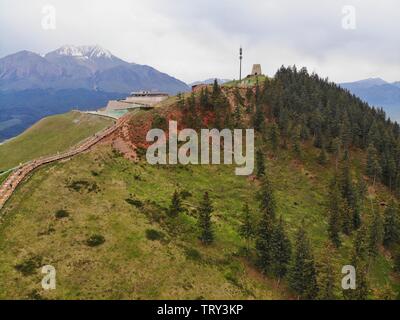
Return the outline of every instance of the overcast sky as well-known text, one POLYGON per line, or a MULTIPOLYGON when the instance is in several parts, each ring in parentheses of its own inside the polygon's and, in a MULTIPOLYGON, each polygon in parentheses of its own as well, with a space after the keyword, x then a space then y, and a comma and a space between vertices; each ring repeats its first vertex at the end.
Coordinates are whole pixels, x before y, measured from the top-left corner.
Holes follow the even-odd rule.
POLYGON ((22 50, 45 53, 65 44, 98 44, 126 61, 149 65, 187 82, 214 77, 227 78, 238 78, 238 49, 242 44, 244 52, 244 72, 249 73, 253 63, 261 63, 264 73, 272 76, 282 64, 303 66, 337 82, 352 81, 372 77, 380 77, 388 81, 400 81, 400 2, 396 0, 258 0, 106 0, 0 0, 0 57, 22 50), (42 29, 43 11, 45 5, 52 5, 56 10, 56 28, 52 30, 42 29), (355 10, 355 30, 351 12, 343 6, 353 6, 355 10))

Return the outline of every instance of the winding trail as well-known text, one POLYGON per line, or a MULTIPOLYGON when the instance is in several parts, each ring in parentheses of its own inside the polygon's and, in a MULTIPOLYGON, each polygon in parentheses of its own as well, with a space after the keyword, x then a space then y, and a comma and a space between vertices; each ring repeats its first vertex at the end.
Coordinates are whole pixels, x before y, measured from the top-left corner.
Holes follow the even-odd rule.
POLYGON ((70 158, 86 151, 117 130, 125 123, 129 120, 132 113, 129 113, 116 120, 115 124, 95 134, 95 135, 84 140, 64 153, 60 153, 52 156, 44 157, 28 162, 16 168, 16 170, 10 174, 0 187, 0 211, 4 206, 5 204, 12 195, 16 189, 27 176, 34 170, 44 165, 61 160, 70 158))

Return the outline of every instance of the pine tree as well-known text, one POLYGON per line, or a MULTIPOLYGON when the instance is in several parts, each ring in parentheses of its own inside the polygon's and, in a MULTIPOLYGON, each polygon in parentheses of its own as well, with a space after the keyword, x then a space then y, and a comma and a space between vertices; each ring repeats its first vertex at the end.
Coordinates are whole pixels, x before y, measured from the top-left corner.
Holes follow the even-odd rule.
POLYGON ((290 125, 290 119, 288 109, 285 107, 280 110, 280 111, 278 119, 278 123, 282 138, 282 147, 286 149, 287 147, 287 141, 289 137, 288 136, 290 125))
POLYGON ((243 206, 242 215, 242 221, 240 226, 239 231, 240 236, 244 238, 246 242, 247 246, 247 251, 249 251, 250 243, 251 239, 255 236, 255 232, 253 223, 253 219, 248 205, 247 203, 243 206))
POLYGON ((261 132, 263 130, 264 126, 265 119, 264 118, 264 114, 263 112, 260 104, 257 104, 253 119, 253 124, 254 128, 257 132, 261 132))
POLYGON ((221 92, 220 86, 219 85, 217 79, 214 79, 213 86, 213 90, 212 94, 214 98, 217 98, 221 92))
POLYGON ((179 108, 182 109, 183 109, 185 105, 184 94, 180 93, 178 93, 177 96, 178 101, 177 103, 179 108))
POLYGON ((394 253, 394 270, 395 272, 400 273, 400 248, 397 248, 394 253))
POLYGON ((341 153, 341 147, 342 149, 341 140, 338 138, 334 138, 331 143, 330 149, 333 154, 335 158, 335 166, 337 170, 339 160, 341 153))
POLYGON ((365 198, 367 194, 368 190, 368 187, 363 177, 362 176, 358 178, 357 188, 357 192, 359 201, 359 205, 362 206, 364 205, 365 198))
POLYGON ((382 238, 382 226, 381 217, 379 211, 375 209, 376 210, 373 210, 372 218, 369 225, 368 236, 368 250, 370 257, 375 257, 378 253, 379 245, 381 244, 382 238))
POLYGON ((345 223, 344 230, 346 234, 350 234, 352 230, 355 230, 359 228, 361 223, 360 210, 356 189, 353 183, 350 166, 350 155, 347 149, 344 154, 343 161, 341 165, 340 184, 341 188, 342 196, 345 201, 346 205, 345 204, 346 215, 343 221, 345 223))
POLYGON ((262 215, 265 215, 270 217, 272 221, 273 222, 275 218, 276 202, 274 197, 272 185, 268 177, 266 176, 262 179, 261 183, 260 188, 257 194, 257 200, 259 201, 260 209, 262 215))
POLYGON ((259 149, 257 149, 256 154, 256 174, 257 178, 260 178, 264 176, 265 174, 265 161, 263 152, 259 149))
POLYGON ((361 222, 361 217, 359 203, 356 203, 356 206, 353 208, 352 213, 352 222, 353 230, 356 230, 360 228, 362 221, 361 222))
POLYGON ((196 98, 194 92, 192 92, 190 97, 188 98, 187 115, 187 126, 190 128, 198 128, 198 118, 196 112, 196 98))
POLYGON ((256 78, 255 93, 255 100, 256 104, 259 104, 261 99, 261 95, 260 88, 259 84, 258 77, 256 78))
POLYGON ((324 166, 325 165, 328 163, 328 158, 325 148, 324 149, 323 145, 321 149, 318 157, 317 160, 319 164, 324 166))
POLYGON ((272 219, 269 215, 264 213, 261 218, 258 227, 256 238, 256 243, 257 263, 261 270, 265 273, 271 272, 272 260, 272 235, 274 228, 274 224, 272 219))
POLYGON ((352 254, 351 265, 355 267, 356 273, 356 289, 343 290, 343 295, 345 299, 358 300, 367 300, 370 292, 368 278, 368 258, 369 254, 368 241, 368 229, 364 226, 359 229, 354 238, 353 243, 353 250, 352 254))
POLYGON ((319 129, 316 133, 314 141, 314 147, 318 148, 322 148, 323 144, 324 145, 322 133, 321 133, 319 129))
POLYGON ((234 115, 233 113, 235 123, 235 127, 238 128, 242 126, 242 119, 241 106, 237 104, 234 110, 234 115))
POLYGON ((351 130, 351 126, 347 112, 345 112, 342 118, 342 120, 340 126, 340 134, 343 146, 345 147, 343 148, 348 148, 350 145, 351 144, 353 135, 351 130))
POLYGON ((357 267, 356 270, 356 289, 352 290, 354 289, 343 290, 343 295, 345 299, 354 300, 367 300, 369 296, 370 292, 370 287, 368 279, 368 271, 367 264, 364 262, 360 262, 357 267))
POLYGON ((257 194, 257 199, 259 202, 261 217, 257 232, 256 243, 256 248, 258 260, 258 264, 262 270, 262 271, 266 273, 270 271, 271 266, 272 262, 272 246, 271 242, 272 234, 274 229, 275 213, 276 205, 273 193, 272 185, 267 176, 262 179, 260 188, 257 194))
POLYGON ((278 126, 274 123, 270 126, 269 135, 269 139, 271 143, 272 149, 275 153, 277 151, 279 144, 279 130, 278 126))
POLYGON ((296 133, 292 138, 293 150, 297 158, 300 159, 302 158, 302 152, 300 143, 299 138, 299 137, 296 133))
POLYGON ((199 227, 201 231, 200 239, 203 244, 208 245, 212 243, 214 239, 214 234, 212 228, 211 215, 213 211, 213 209, 209 196, 208 192, 205 192, 203 198, 203 199, 200 204, 198 211, 199 211, 199 222, 198 220, 199 227))
POLYGON ((296 238, 294 252, 288 275, 288 282, 291 289, 302 299, 315 299, 318 293, 317 276, 314 259, 309 240, 304 227, 301 227, 296 234, 296 238))
POLYGON ((337 186, 336 183, 332 183, 331 192, 329 195, 328 204, 328 232, 330 240, 334 244, 336 248, 340 248, 341 242, 340 238, 341 220, 342 200, 341 196, 340 191, 337 186))
POLYGON ((376 179, 380 177, 382 173, 382 169, 380 165, 378 156, 377 151, 373 145, 372 144, 368 147, 367 152, 367 163, 366 172, 369 177, 373 179, 373 184, 375 184, 376 179))
POLYGON ((351 235, 353 228, 353 212, 351 208, 348 204, 347 201, 343 201, 342 204, 341 213, 341 217, 342 229, 343 233, 347 235, 351 235))
POLYGON ((383 242, 384 246, 388 248, 397 243, 400 239, 400 225, 398 217, 398 211, 396 206, 393 200, 392 200, 387 208, 384 213, 384 220, 383 227, 384 231, 383 242))
POLYGON ((247 102, 251 103, 252 101, 253 96, 254 98, 254 94, 251 87, 247 87, 247 89, 245 95, 247 102))
POLYGON ((368 245, 367 228, 364 226, 357 231, 353 241, 353 247, 351 263, 356 269, 359 263, 360 262, 366 262, 368 259, 368 245))
POLYGON ((201 89, 200 94, 200 102, 201 106, 205 109, 208 109, 210 105, 210 101, 208 87, 205 87, 205 89, 201 89))
POLYGON ((172 197, 171 202, 169 209, 169 214, 171 217, 175 217, 179 215, 180 211, 181 213, 183 208, 182 209, 181 200, 179 194, 177 191, 175 191, 172 197))
POLYGON ((321 260, 318 265, 318 284, 319 290, 318 299, 323 300, 332 300, 336 298, 334 294, 335 288, 336 274, 335 269, 333 265, 333 258, 335 251, 333 246, 328 243, 325 247, 323 254, 321 256, 321 260))
POLYGON ((274 275, 280 278, 285 277, 290 262, 291 254, 291 244, 289 239, 285 231, 284 224, 281 216, 279 221, 274 228, 271 237, 271 253, 272 263, 271 270, 274 275))

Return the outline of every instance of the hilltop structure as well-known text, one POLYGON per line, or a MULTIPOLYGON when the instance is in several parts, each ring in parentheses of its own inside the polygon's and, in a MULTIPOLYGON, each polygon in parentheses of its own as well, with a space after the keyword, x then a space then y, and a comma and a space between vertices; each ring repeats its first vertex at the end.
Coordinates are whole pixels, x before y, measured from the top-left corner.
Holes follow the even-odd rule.
POLYGON ((124 99, 116 100, 110 100, 107 105, 106 110, 112 110, 125 109, 141 107, 151 107, 156 104, 168 98, 170 96, 166 93, 161 92, 145 91, 141 91, 137 92, 132 92, 129 96, 124 99))
POLYGON ((261 65, 259 64, 254 64, 252 68, 252 71, 251 76, 255 76, 262 75, 261 65))

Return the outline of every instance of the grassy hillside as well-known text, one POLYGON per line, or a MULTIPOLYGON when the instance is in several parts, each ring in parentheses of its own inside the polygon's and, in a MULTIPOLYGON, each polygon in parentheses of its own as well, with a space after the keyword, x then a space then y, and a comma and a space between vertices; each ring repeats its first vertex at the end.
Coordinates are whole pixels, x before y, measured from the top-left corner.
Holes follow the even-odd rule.
POLYGON ((14 139, 4 144, 0 145, 0 172, 5 171, 27 161, 43 156, 52 154, 63 151, 104 128, 112 124, 112 120, 92 115, 75 112, 70 112, 65 114, 52 116, 43 119, 14 139))
POLYGON ((22 184, 1 212, 0 233, 0 298, 65 299, 289 299, 298 297, 289 287, 289 276, 279 280, 270 273, 263 274, 257 262, 255 241, 248 243, 239 234, 242 207, 245 202, 250 205, 252 222, 259 226, 262 216, 257 195, 263 178, 235 176, 233 165, 150 166, 143 158, 146 132, 153 126, 166 127, 168 119, 175 119, 183 126, 196 128, 215 127, 255 127, 257 150, 262 152, 261 161, 265 166, 276 203, 276 217, 282 217, 288 237, 295 248, 297 230, 303 226, 309 237, 318 276, 317 281, 320 289, 328 276, 333 278, 334 298, 343 299, 341 287, 342 267, 353 263, 355 247, 362 253, 356 257, 367 265, 366 274, 369 290, 362 299, 396 298, 400 296, 400 278, 394 271, 394 248, 382 246, 380 223, 373 223, 383 218, 391 199, 397 200, 395 192, 399 186, 389 170, 396 171, 400 168, 378 157, 396 157, 391 148, 378 149, 381 140, 389 147, 399 141, 398 126, 385 121, 385 116, 332 85, 307 73, 281 69, 275 79, 266 79, 263 88, 215 88, 184 98, 172 99, 155 109, 134 114, 132 118, 116 136, 112 145, 103 145, 69 160, 43 167, 22 184), (210 195, 214 209, 212 220, 216 240, 208 247, 199 241, 198 208, 205 191, 210 195), (57 290, 42 291, 40 267, 48 263, 57 269, 57 290), (179 192, 184 209, 176 218, 167 213, 175 190, 179 192), (332 225, 332 216, 339 230, 341 245, 334 249, 327 225, 332 225), (127 160, 123 155, 132 143, 137 146, 138 162, 127 160), (347 232, 344 228, 355 212, 359 212, 360 224, 347 232), (372 168, 381 162, 383 170, 379 176, 365 173, 368 161, 372 168), (339 204, 339 217, 333 216, 332 198, 339 204), (331 269, 326 273, 326 258, 332 258, 331 269), (320 154, 326 149, 326 160, 321 162, 320 154), (344 185, 347 189, 348 199, 341 193, 344 185), (371 152, 371 144, 376 144, 378 151, 371 152), (336 198, 331 197, 337 189, 336 198))
POLYGON ((128 298, 138 299, 161 298, 279 298, 284 296, 280 289, 274 290, 276 284, 265 279, 238 256, 242 243, 236 232, 238 212, 236 208, 243 200, 252 198, 248 180, 232 176, 233 167, 187 167, 158 169, 143 163, 135 165, 107 149, 100 149, 67 162, 42 169, 29 180, 9 203, 0 227, 0 248, 3 253, 0 259, 0 298, 18 298, 35 296, 35 291, 40 292, 40 272, 35 268, 25 275, 15 269, 16 265, 26 263, 34 258, 44 263, 53 264, 57 269, 59 282, 57 291, 45 293, 42 297, 53 298, 128 298), (202 247, 197 240, 195 220, 190 211, 197 205, 201 192, 208 189, 210 174, 218 182, 211 193, 215 201, 216 211, 215 218, 218 228, 216 245, 209 248, 202 247), (189 212, 174 221, 167 221, 163 208, 168 206, 171 193, 175 188, 193 194, 186 201, 189 212), (105 243, 97 247, 89 247, 85 241, 93 234, 104 235, 105 243), (68 217, 61 219, 55 217, 56 212, 62 209, 69 213, 68 217), (80 190, 71 187, 74 183, 83 186, 80 190), (152 231, 159 240, 150 240, 152 231), (237 190, 243 190, 244 194, 237 194, 237 190), (10 286, 10 281, 16 285, 10 286))
MULTIPOLYGON (((245 242, 238 235, 240 208, 247 201, 254 212, 258 211, 255 196, 257 182, 233 175, 233 166, 188 166, 154 167, 142 162, 134 165, 106 146, 63 163, 49 166, 38 171, 8 203, 0 229, 0 298, 44 298, 71 299, 75 298, 128 299, 198 299, 272 299, 293 298, 284 281, 280 283, 262 275, 244 253, 245 242), (199 203, 202 193, 209 190, 215 209, 213 217, 216 233, 216 241, 211 247, 205 247, 199 243, 194 209, 199 203), (51 263, 57 270, 57 290, 45 292, 40 287, 41 276, 39 266, 51 263), (166 213, 174 189, 187 194, 184 204, 187 211, 177 218, 169 218, 166 213), (88 247, 87 240, 94 235, 104 236, 105 242, 97 247, 88 247), (66 210, 68 217, 56 218, 59 210, 66 210), (29 266, 25 272, 17 270, 20 265, 29 266)), ((327 222, 324 206, 325 193, 331 173, 316 164, 316 150, 309 148, 304 157, 304 164, 300 165, 294 160, 290 151, 281 151, 276 159, 267 160, 268 171, 275 186, 278 209, 289 227, 291 239, 303 219, 311 237, 317 261, 322 259, 324 248, 328 240, 326 230, 327 222)), ((371 297, 378 297, 382 289, 389 285, 396 291, 396 282, 391 273, 391 262, 380 254, 371 266, 370 279, 373 290, 371 297)), ((349 262, 352 237, 345 237, 342 249, 334 254, 335 268, 335 283, 339 288, 341 267, 349 262)), ((377 201, 384 201, 387 195, 383 189, 378 188, 368 196, 377 201)), ((336 289, 338 297, 342 294, 336 289)))

